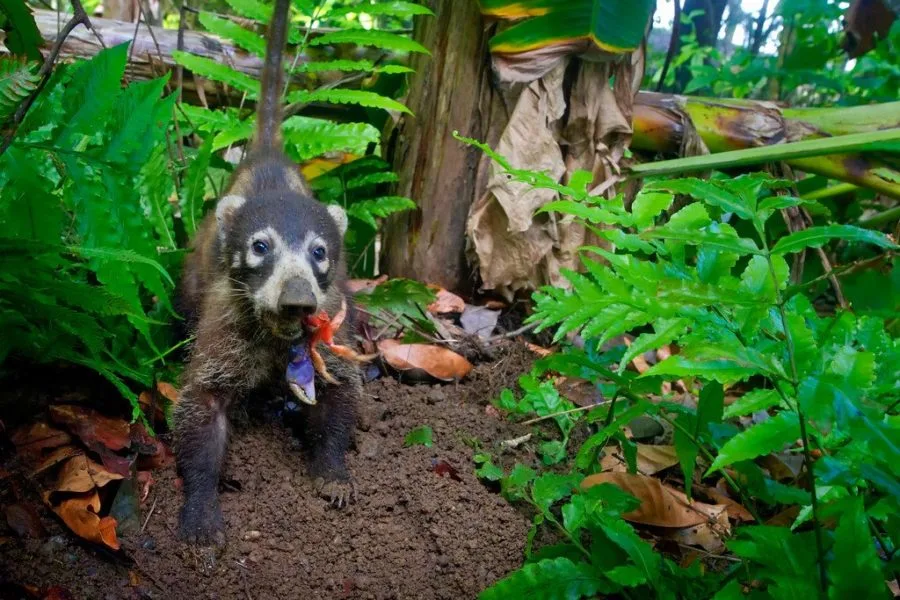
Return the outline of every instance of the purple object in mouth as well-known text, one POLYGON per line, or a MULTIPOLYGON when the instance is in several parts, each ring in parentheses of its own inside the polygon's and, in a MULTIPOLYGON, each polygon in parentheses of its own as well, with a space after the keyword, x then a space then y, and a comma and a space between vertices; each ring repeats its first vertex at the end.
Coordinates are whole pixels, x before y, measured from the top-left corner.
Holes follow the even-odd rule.
POLYGON ((289 387, 294 395, 303 403, 310 405, 316 405, 315 382, 315 371, 310 354, 308 343, 302 343, 291 346, 289 350, 289 361, 286 372, 286 379, 289 387))

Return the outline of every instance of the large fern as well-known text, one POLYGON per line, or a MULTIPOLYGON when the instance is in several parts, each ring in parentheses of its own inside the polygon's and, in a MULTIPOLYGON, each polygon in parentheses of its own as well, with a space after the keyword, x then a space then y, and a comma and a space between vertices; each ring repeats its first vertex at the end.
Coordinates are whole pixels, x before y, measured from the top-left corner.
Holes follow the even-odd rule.
MULTIPOLYGON (((128 50, 127 44, 102 50, 92 60, 59 67, 35 102, 9 149, 0 158, 0 324, 4 332, 0 360, 13 355, 40 362, 64 360, 94 368, 132 401, 137 415, 137 399, 129 383, 150 384, 152 377, 152 360, 169 333, 159 320, 165 311, 172 314, 170 261, 158 249, 175 250, 174 219, 168 199, 174 185, 164 136, 173 111, 174 96, 162 97, 166 78, 121 86, 128 50)), ((12 62, 4 61, 4 73, 25 83, 7 85, 3 90, 22 89, 32 80, 6 67, 12 62)), ((3 99, 17 94, 2 92, 3 99)))

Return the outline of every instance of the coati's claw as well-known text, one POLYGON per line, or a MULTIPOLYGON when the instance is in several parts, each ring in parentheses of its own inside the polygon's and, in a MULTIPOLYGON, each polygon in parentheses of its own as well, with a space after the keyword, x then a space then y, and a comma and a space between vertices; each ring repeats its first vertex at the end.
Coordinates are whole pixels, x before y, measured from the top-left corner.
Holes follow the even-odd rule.
POLYGON ((352 479, 344 481, 338 480, 333 480, 327 481, 321 477, 316 479, 314 484, 318 494, 323 498, 327 500, 329 504, 339 509, 357 501, 357 493, 355 485, 352 479))

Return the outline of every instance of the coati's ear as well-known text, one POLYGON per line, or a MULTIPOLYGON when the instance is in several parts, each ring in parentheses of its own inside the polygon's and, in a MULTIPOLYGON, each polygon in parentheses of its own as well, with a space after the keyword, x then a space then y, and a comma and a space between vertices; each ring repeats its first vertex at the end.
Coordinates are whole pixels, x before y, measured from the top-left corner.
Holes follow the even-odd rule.
POLYGON ((348 227, 348 218, 346 212, 341 206, 334 204, 330 204, 326 206, 329 213, 337 225, 342 237, 345 235, 348 227))
POLYGON ((246 198, 239 195, 228 195, 221 198, 218 202, 216 208, 216 213, 217 227, 220 237, 224 237, 224 234, 237 210, 246 202, 246 198))

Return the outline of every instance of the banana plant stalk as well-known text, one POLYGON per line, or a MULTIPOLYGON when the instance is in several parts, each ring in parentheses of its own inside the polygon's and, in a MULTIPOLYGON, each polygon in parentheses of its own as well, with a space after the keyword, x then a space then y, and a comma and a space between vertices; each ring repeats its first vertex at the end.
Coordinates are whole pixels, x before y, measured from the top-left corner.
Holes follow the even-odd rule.
POLYGON ((854 135, 869 133, 876 138, 891 136, 883 131, 900 127, 900 102, 854 107, 792 109, 762 101, 704 98, 640 92, 635 101, 632 149, 660 153, 703 155, 704 148, 714 155, 725 152, 746 151, 744 163, 738 153, 723 156, 724 161, 717 161, 715 156, 695 157, 636 167, 643 175, 660 174, 675 168, 696 170, 765 162, 783 159, 795 169, 871 189, 891 197, 900 198, 900 173, 895 166, 900 160, 900 145, 895 141, 852 147, 842 151, 835 138, 843 135, 848 142, 858 142, 854 135), (817 140, 830 149, 820 155, 778 156, 781 144, 817 140), (771 146, 771 159, 758 149, 771 146))

